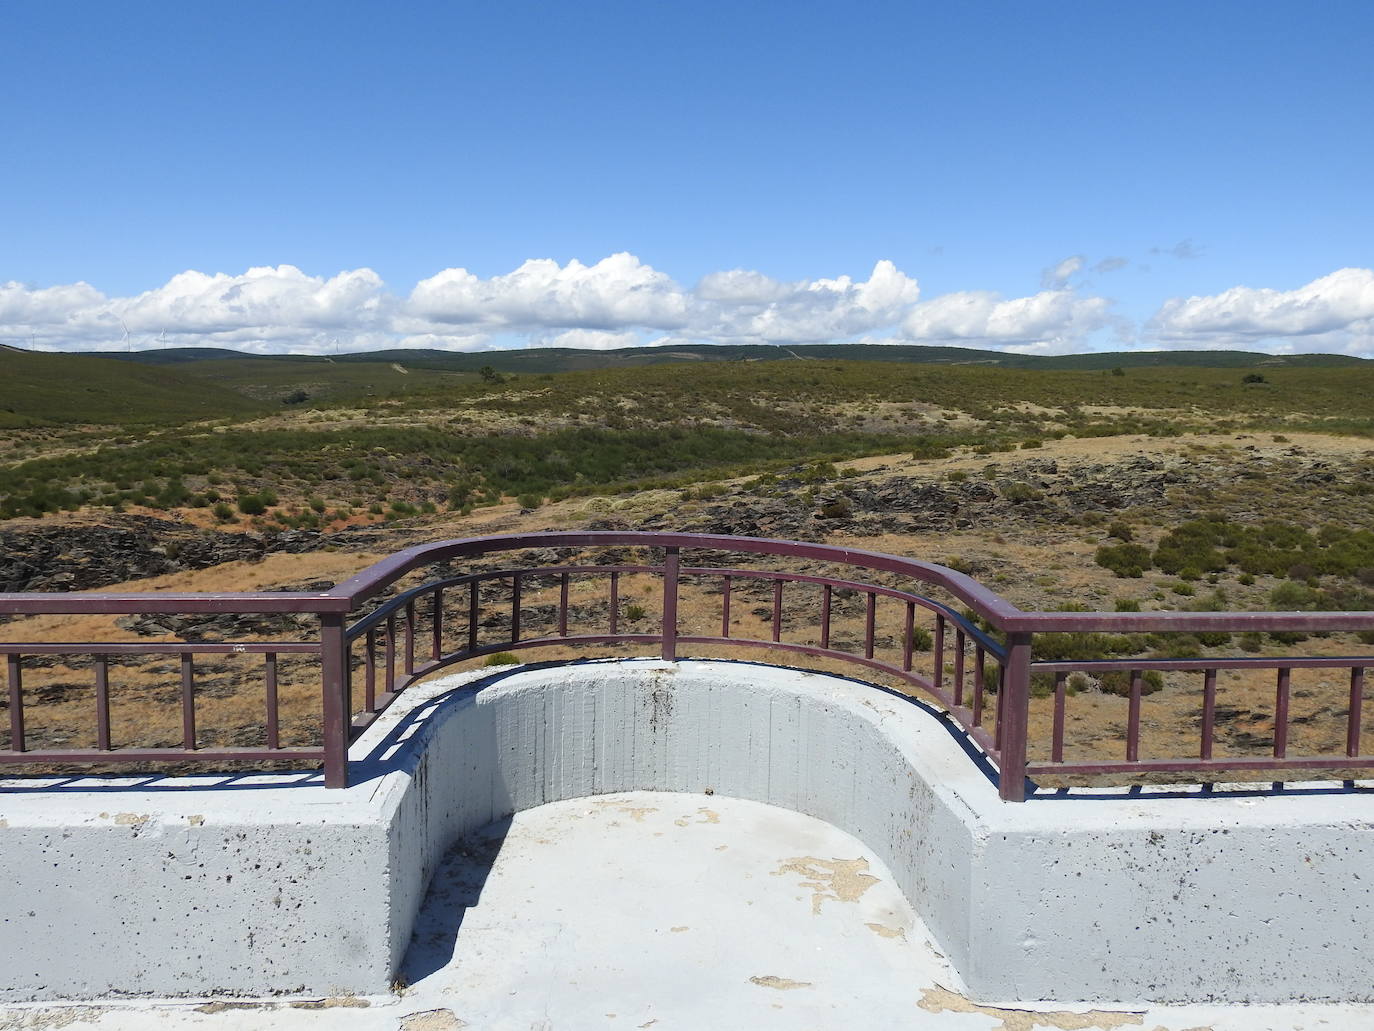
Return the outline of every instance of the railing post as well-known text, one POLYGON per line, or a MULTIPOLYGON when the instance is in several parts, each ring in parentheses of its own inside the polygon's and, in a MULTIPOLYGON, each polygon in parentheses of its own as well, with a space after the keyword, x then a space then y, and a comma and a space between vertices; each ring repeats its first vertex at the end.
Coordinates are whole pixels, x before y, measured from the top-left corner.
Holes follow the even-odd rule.
POLYGON ((1001 690, 1006 693, 1002 703, 1001 740, 999 768, 999 794, 1004 801, 1021 802, 1025 800, 1032 638, 1031 633, 1008 633, 1001 690))
POLYGON ((662 659, 670 661, 676 660, 677 625, 677 613, 679 586, 679 547, 671 546, 665 549, 662 637, 662 659))
POLYGON ((321 666, 323 701, 323 728, 325 787, 330 788, 343 788, 348 786, 348 753, 351 725, 351 703, 349 688, 347 645, 344 634, 344 614, 321 613, 321 666))

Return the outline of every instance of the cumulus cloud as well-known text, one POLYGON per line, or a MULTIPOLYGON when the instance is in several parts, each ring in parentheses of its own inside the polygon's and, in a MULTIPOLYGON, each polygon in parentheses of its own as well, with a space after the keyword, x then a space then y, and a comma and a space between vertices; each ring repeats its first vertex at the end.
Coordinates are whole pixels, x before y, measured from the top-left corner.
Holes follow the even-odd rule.
POLYGON ((1081 255, 1073 255, 1042 271, 1041 285, 1043 289, 1048 290, 1062 289, 1071 277, 1079 272, 1085 264, 1085 258, 1081 255))
MULTIPOLYGON (((712 272, 689 288, 631 254, 619 253, 590 264, 536 258, 507 273, 484 278, 464 268, 449 268, 420 281, 405 295, 391 289, 368 267, 318 277, 291 265, 252 268, 238 274, 185 271, 153 289, 131 296, 108 296, 86 282, 49 286, 0 283, 0 343, 75 350, 168 346, 219 346, 260 353, 322 353, 395 347, 473 350, 489 347, 550 346, 603 349, 651 343, 667 347, 706 343, 791 345, 822 342, 882 341, 950 344, 1037 353, 1092 349, 1091 336, 1109 328, 1118 346, 1133 343, 1138 326, 1115 315, 1110 299, 1087 295, 1077 279, 1087 259, 1074 254, 1044 272, 1050 287, 1021 298, 972 289, 923 299, 918 281, 883 259, 866 276, 780 280, 749 268, 712 272)), ((1140 343, 1152 347, 1250 347, 1368 353, 1374 350, 1374 270, 1348 267, 1292 291, 1237 287, 1217 295, 1169 299, 1144 328, 1140 343)), ((1123 258, 1099 261, 1096 272, 1118 268, 1123 258)))
POLYGON ((867 280, 857 282, 848 276, 789 282, 776 281, 757 272, 741 270, 711 274, 698 286, 691 324, 682 335, 695 338, 758 343, 806 343, 842 340, 894 325, 919 297, 919 284, 886 259, 876 262, 867 280))
POLYGON ((1333 350, 1361 353, 1374 349, 1374 270, 1363 268, 1343 268, 1290 291, 1238 286, 1214 295, 1169 299, 1150 321, 1148 329, 1162 343, 1171 346, 1231 347, 1252 345, 1268 341, 1285 341, 1290 349, 1333 350))
POLYGON ((143 346, 155 341, 260 350, 322 351, 346 346, 355 349, 391 342, 386 319, 391 302, 379 277, 370 269, 349 270, 328 278, 307 275, 292 265, 251 268, 241 275, 213 274, 189 271, 178 274, 162 286, 131 297, 110 298, 84 283, 35 290, 13 282, 0 286, 0 340, 30 341, 45 346, 97 349, 131 342, 143 346))
POLYGON ((669 330, 686 325, 689 296, 668 276, 639 261, 633 254, 617 253, 589 266, 574 259, 564 266, 548 259, 529 259, 513 272, 484 280, 463 268, 450 268, 418 283, 407 301, 407 314, 439 324, 480 326, 517 330, 567 327, 610 331, 630 324, 669 330))
POLYGON ((1101 297, 1080 297, 1073 289, 1044 290, 1029 297, 1004 299, 994 292, 970 291, 947 294, 916 305, 903 321, 902 328, 909 341, 1013 349, 1034 348, 1041 351, 1062 352, 1080 344, 1084 337, 1109 325, 1111 301, 1101 297))

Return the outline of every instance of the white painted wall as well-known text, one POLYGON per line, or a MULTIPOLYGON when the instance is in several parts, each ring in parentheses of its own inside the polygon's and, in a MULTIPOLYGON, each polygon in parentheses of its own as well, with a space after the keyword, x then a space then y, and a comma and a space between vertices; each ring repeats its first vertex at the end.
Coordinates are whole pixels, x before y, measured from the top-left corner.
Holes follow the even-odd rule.
POLYGON ((865 842, 886 864, 977 997, 988 1001, 1083 998, 1118 1002, 1348 1000, 1374 999, 1370 949, 1363 938, 1374 901, 1374 797, 1346 794, 1275 797, 1041 799, 1006 805, 942 722, 920 708, 851 680, 740 663, 638 660, 457 675, 415 688, 355 746, 354 787, 337 792, 317 786, 268 786, 274 778, 241 778, 230 787, 199 787, 169 779, 160 790, 0 792, 0 845, 10 889, 0 896, 0 1001, 92 997, 116 992, 154 994, 383 991, 400 960, 431 869, 455 839, 511 812, 567 798, 627 790, 706 791, 776 804, 825 820, 865 842))

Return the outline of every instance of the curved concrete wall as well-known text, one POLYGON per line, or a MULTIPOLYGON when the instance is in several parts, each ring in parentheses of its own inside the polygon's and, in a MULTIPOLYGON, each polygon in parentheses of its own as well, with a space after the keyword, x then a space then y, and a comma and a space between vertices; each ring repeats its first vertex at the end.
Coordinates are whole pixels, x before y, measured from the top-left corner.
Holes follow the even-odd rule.
POLYGON ((355 747, 355 786, 341 792, 241 778, 212 789, 166 781, 160 791, 42 792, 0 796, 0 841, 13 888, 0 903, 0 968, 11 972, 0 998, 9 1000, 136 993, 383 991, 401 958, 431 870, 457 838, 510 813, 557 800, 627 790, 706 791, 770 803, 823 819, 864 841, 886 864, 964 978, 970 994, 985 1000, 1221 1001, 1362 1000, 1374 997, 1364 934, 1374 896, 1374 800, 1365 795, 1241 798, 1119 797, 1006 803, 943 723, 927 711, 852 680, 741 663, 629 661, 456 675, 413 688, 355 747))

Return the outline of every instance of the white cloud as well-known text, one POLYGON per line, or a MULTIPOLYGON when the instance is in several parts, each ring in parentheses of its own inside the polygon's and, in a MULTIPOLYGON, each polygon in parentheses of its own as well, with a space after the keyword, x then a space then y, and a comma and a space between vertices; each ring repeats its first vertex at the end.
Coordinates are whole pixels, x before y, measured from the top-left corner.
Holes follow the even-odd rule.
POLYGON ((867 280, 856 282, 848 276, 783 283, 752 271, 738 270, 706 276, 699 286, 691 323, 682 335, 699 339, 715 339, 738 343, 806 343, 842 340, 894 325, 919 297, 919 283, 898 270, 891 261, 879 260, 867 280))
POLYGON ((0 339, 29 340, 49 346, 95 349, 119 346, 128 338, 138 347, 161 341, 171 345, 225 346, 257 351, 358 349, 390 343, 385 321, 391 301, 376 273, 369 269, 345 271, 330 278, 309 276, 293 265, 251 268, 241 275, 213 274, 189 271, 178 274, 162 286, 132 297, 110 298, 86 284, 31 290, 13 282, 0 289, 0 339))
POLYGON ((464 268, 449 268, 417 284, 406 305, 408 315, 434 323, 528 330, 544 328, 577 328, 611 330, 630 325, 672 330, 686 324, 689 296, 668 276, 639 261, 633 254, 617 253, 589 267, 574 259, 564 267, 549 259, 530 259, 511 273, 483 280, 464 268))
MULTIPOLYGON (((397 347, 475 350, 490 347, 553 346, 601 349, 639 345, 686 346, 697 343, 785 345, 887 339, 1045 353, 1098 348, 1089 338, 1108 328, 1117 346, 1134 344, 1138 326, 1112 314, 1113 301, 1062 285, 1012 299, 987 291, 962 291, 922 300, 919 283, 887 260, 876 262, 866 280, 843 276, 783 281, 754 270, 736 269, 710 273, 689 289, 627 252, 590 264, 534 259, 505 274, 482 278, 462 268, 445 269, 398 296, 368 267, 317 277, 290 265, 251 268, 241 274, 182 272, 154 289, 128 297, 107 296, 88 283, 36 287, 14 282, 0 284, 0 342, 50 349, 82 350, 165 346, 221 346, 257 353, 324 353, 397 347)), ((1149 347, 1254 347, 1265 350, 1374 352, 1374 270, 1347 267, 1292 291, 1236 287, 1217 295, 1169 299, 1146 326, 1139 342, 1149 347)), ((1046 278, 1063 283, 1083 271, 1086 259, 1076 254, 1045 270, 1046 278)))
POLYGON ((996 292, 970 291, 947 294, 915 306, 903 321, 903 330, 909 341, 1007 349, 1032 347, 1044 351, 1062 351, 1071 349, 1091 333, 1109 325, 1111 301, 1098 297, 1080 297, 1072 290, 1045 290, 1032 296, 1003 300, 996 292))
POLYGON ((1042 271, 1041 285, 1043 289, 1050 290, 1062 289, 1071 277, 1079 272, 1084 266, 1086 259, 1081 255, 1073 255, 1042 271))
POLYGON ((1248 346, 1270 341, 1286 341, 1287 348, 1308 351, 1332 350, 1362 353, 1374 350, 1374 269, 1345 267, 1291 291, 1237 286, 1216 295, 1169 299, 1147 325, 1152 335, 1167 346, 1248 346))

